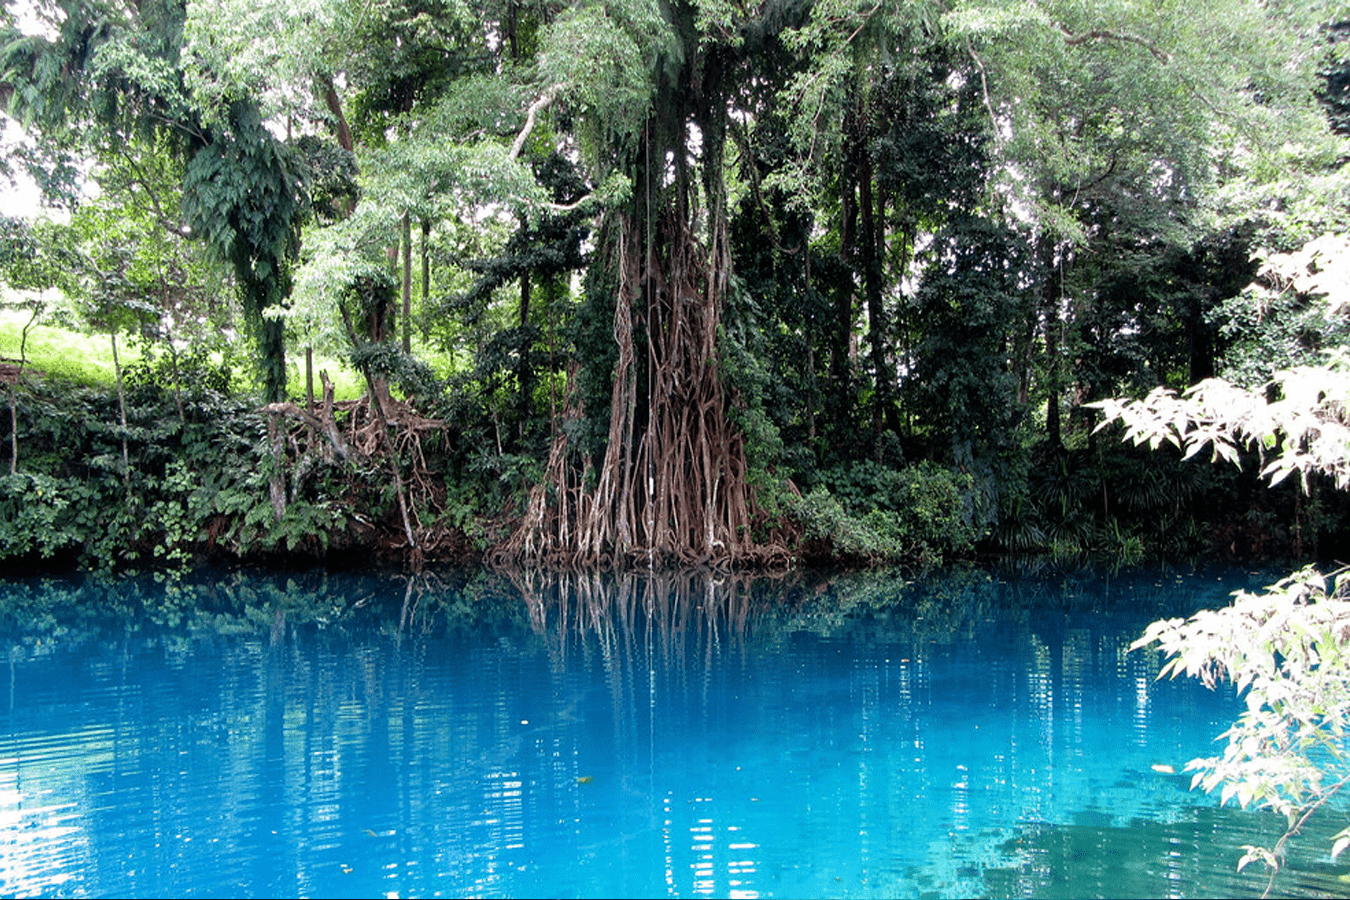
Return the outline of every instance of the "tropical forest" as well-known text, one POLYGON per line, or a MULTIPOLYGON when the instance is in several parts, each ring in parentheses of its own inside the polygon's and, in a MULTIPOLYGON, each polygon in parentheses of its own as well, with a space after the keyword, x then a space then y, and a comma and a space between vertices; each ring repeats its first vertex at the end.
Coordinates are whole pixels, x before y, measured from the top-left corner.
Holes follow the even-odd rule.
MULTIPOLYGON (((155 855, 49 879, 3 830, 69 825, 5 803, 24 753, 0 749, 0 894, 1159 895, 1151 854, 1126 878, 1045 875, 1036 859, 1074 867, 1076 841, 1216 843, 1221 881, 1187 870, 1181 895, 1344 890, 1350 817, 1350 6, 1336 0, 6 0, 0 8, 0 630, 12 649, 0 748, 28 728, 15 690, 84 667, 154 680, 265 684, 250 712, 168 710, 152 720, 257 737, 193 764, 227 772, 197 790, 273 782, 276 792, 361 769, 311 770, 317 739, 343 759, 343 702, 369 703, 362 750, 390 769, 361 791, 405 797, 394 819, 372 805, 351 813, 348 832, 391 850, 382 879, 324 845, 308 806, 220 814, 305 821, 267 871, 209 856, 191 883, 155 855), (905 729, 1004 727, 936 699, 987 683, 1034 746, 1071 717, 1066 685, 1102 685, 1100 725, 986 783, 1029 784, 1070 757, 1120 758, 1124 774, 1084 775, 1069 811, 1026 807, 1030 793, 969 800, 973 844, 901 864, 895 796, 947 796, 978 764, 952 765, 923 788, 899 780, 897 763, 821 763, 820 723, 887 722, 886 743, 929 746, 905 729), (762 736, 752 752, 801 782, 836 769, 800 828, 859 815, 870 824, 810 841, 849 861, 818 872, 768 838, 727 837, 730 857, 702 863, 700 828, 787 829, 770 816, 767 784, 711 786, 656 755, 679 741, 712 759, 745 716, 816 737, 762 736), (637 790, 652 809, 684 790, 694 856, 648 879, 635 859, 657 858, 657 829, 620 800, 637 790), (533 842, 573 815, 619 818, 623 850, 533 842), (464 817, 434 833, 436 800, 471 764, 485 768, 464 817), (421 731, 420 702, 493 695, 421 731), (827 687, 764 683, 768 671, 819 669, 827 687), (531 873, 602 868, 608 881, 554 881, 531 873), (1137 754, 1085 746, 1134 727, 1137 754), (478 661, 451 678, 425 655, 478 661), (612 766, 556 761, 617 748, 612 766)), ((908 811, 915 826, 960 836, 964 799, 908 811)), ((1039 798, 1073 794, 1076 775, 1026 788, 1039 798)))

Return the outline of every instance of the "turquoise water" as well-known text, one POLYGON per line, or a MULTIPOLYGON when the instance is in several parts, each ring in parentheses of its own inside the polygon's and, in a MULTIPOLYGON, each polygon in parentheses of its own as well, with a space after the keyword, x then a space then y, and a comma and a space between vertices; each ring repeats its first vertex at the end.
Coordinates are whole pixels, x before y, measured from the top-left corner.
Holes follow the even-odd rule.
MULTIPOLYGON (((1238 704, 1189 682, 1156 682, 1157 657, 1125 650, 1150 619, 1223 603, 1232 589, 1264 582, 1240 572, 1010 578, 968 571, 917 583, 880 573, 753 580, 693 573, 662 577, 546 579, 463 573, 422 578, 200 573, 181 583, 0 582, 0 636, 7 658, 0 695, 0 895, 195 896, 1214 896, 1261 893, 1265 876, 1233 871, 1243 843, 1274 842, 1280 824, 1188 791, 1187 760, 1210 753, 1238 704)), ((1277 883, 1279 894, 1345 893, 1316 832, 1277 883)))

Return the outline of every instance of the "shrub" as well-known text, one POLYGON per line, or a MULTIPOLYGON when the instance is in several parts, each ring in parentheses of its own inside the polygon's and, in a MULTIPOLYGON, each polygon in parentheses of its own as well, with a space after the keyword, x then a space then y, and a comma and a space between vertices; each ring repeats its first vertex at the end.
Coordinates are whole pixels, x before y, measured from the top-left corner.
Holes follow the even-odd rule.
POLYGON ((796 503, 792 511, 802 523, 808 540, 824 541, 838 556, 876 563, 891 562, 925 566, 939 564, 954 555, 969 553, 980 536, 971 519, 973 480, 967 473, 950 470, 928 462, 893 470, 870 460, 827 471, 822 482, 796 503))

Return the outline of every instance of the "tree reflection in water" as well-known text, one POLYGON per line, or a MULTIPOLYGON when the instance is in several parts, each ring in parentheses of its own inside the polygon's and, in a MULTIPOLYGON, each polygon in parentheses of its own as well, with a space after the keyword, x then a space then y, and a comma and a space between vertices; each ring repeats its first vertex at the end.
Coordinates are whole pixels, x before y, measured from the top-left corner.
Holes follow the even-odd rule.
POLYGON ((1154 683, 1157 660, 1124 649, 1151 619, 1227 598, 1233 574, 1005 577, 973 569, 914 582, 894 573, 791 573, 770 579, 707 571, 607 575, 480 571, 362 577, 309 573, 263 576, 234 572, 120 582, 26 582, 0 586, 0 631, 9 659, 0 779, 0 893, 119 894, 831 895, 1235 893, 1246 885, 1231 872, 1232 846, 1251 832, 1251 816, 1193 808, 1185 777, 1153 770, 1198 755, 1231 715, 1231 702, 1183 684, 1154 683))

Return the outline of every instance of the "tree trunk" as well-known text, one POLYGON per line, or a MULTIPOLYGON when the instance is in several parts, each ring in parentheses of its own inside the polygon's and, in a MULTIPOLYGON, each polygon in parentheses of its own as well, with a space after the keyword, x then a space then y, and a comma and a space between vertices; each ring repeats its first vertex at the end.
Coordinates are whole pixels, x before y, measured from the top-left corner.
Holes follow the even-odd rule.
POLYGON ((858 155, 859 214, 861 230, 858 243, 859 260, 868 312, 868 337, 874 371, 873 431, 878 437, 884 427, 898 432, 897 416, 893 401, 892 378, 893 373, 886 346, 888 327, 884 304, 883 263, 884 233, 883 211, 873 190, 873 173, 864 142, 859 141, 855 148, 858 155))
POLYGON ((519 50, 518 33, 518 24, 520 8, 518 0, 508 0, 507 4, 506 29, 506 42, 510 59, 514 62, 518 62, 521 58, 519 50))
POLYGON ((1205 321, 1204 306, 1198 298, 1194 298, 1185 304, 1181 311, 1185 329, 1188 351, 1188 385, 1192 386, 1216 375, 1215 328, 1205 321))
MULTIPOLYGON (((728 106, 736 88, 726 82, 736 70, 730 53, 711 52, 700 42, 685 47, 660 67, 650 115, 625 161, 634 186, 627 210, 614 214, 602 228, 614 237, 602 241, 614 279, 613 331, 618 359, 612 372, 608 440, 593 479, 591 457, 568 449, 570 427, 558 427, 544 483, 533 490, 522 525, 494 554, 495 559, 568 565, 729 563, 787 555, 781 547, 757 544, 751 530, 755 506, 746 473, 744 438, 728 417, 732 402, 722 383, 720 333, 731 273, 725 184, 728 106)), ((661 6, 676 35, 697 34, 694 4, 679 2, 661 6)), ((570 390, 563 418, 580 418, 575 389, 570 390)))
MULTIPOLYGON (((836 288, 836 298, 834 332, 831 344, 830 377, 836 416, 844 412, 851 404, 844 402, 851 374, 851 344, 853 336, 854 298, 852 288, 836 288)), ((840 246, 839 255, 846 268, 854 265, 855 237, 858 225, 858 207, 856 197, 856 173, 851 152, 845 152, 840 177, 840 246)), ((844 425, 843 421, 837 419, 835 425, 844 425)), ((845 115, 852 117, 851 111, 845 115)))
MULTIPOLYGON (((767 557, 774 551, 755 545, 751 530, 754 503, 747 481, 743 438, 727 419, 728 402, 720 377, 718 336, 730 272, 726 211, 718 190, 704 190, 712 208, 703 213, 676 197, 660 212, 641 208, 618 219, 613 333, 619 355, 612 375, 608 441, 596 476, 591 479, 589 459, 578 466, 568 463, 568 427, 558 428, 544 484, 534 489, 521 528, 495 553, 496 559, 575 566, 639 564, 643 565, 724 563, 767 557), (707 221, 706 246, 698 237, 693 222, 707 221), (640 380, 638 366, 644 362, 646 376, 640 380)), ((705 151, 715 154, 718 135, 714 128, 702 127, 705 151)), ((563 418, 580 417, 573 391, 563 418)))
POLYGON ((306 373, 306 410, 312 412, 314 408, 313 356, 313 350, 312 345, 307 345, 305 349, 306 373))
POLYGON ((14 376, 14 382, 8 385, 8 396, 11 421, 11 451, 10 476, 17 475, 18 444, 17 431, 17 389, 26 368, 26 344, 29 333, 42 311, 39 306, 32 309, 29 320, 22 326, 18 369, 14 376))
POLYGON ((411 296, 412 292, 411 233, 411 222, 410 213, 405 210, 401 223, 402 245, 402 312, 403 324, 402 346, 405 353, 411 353, 411 296))
POLYGON ((1059 358, 1059 334, 1061 326, 1057 310, 1050 310, 1046 320, 1045 348, 1047 361, 1047 390, 1046 435, 1052 447, 1058 448, 1062 446, 1062 435, 1060 405, 1061 392, 1059 358))
POLYGON ((1054 242, 1043 238, 1040 250, 1046 278, 1042 291, 1042 316, 1045 330, 1046 378, 1047 390, 1046 435, 1052 446, 1056 448, 1062 447, 1062 433, 1060 409, 1061 381, 1060 349, 1063 325, 1062 318, 1062 283, 1064 275, 1064 261, 1060 250, 1054 242))
MULTIPOLYGON (((349 152, 354 152, 354 144, 348 123, 345 117, 340 98, 337 93, 334 81, 331 76, 325 74, 318 77, 320 92, 329 111, 334 116, 335 124, 335 136, 340 147, 349 152)), ((352 211, 347 209, 348 214, 352 211)))
POLYGON ((269 448, 273 461, 273 472, 269 480, 269 493, 274 515, 274 521, 279 522, 283 519, 286 510, 285 471, 285 438, 278 420, 278 412, 269 412, 267 418, 269 448))
POLYGON ((1037 320, 1037 315, 1034 306, 1027 313, 1014 336, 1011 357, 1017 381, 1017 403, 1021 408, 1029 404, 1031 396, 1032 370, 1035 347, 1035 335, 1037 320))
POLYGON ((420 256, 422 283, 422 293, 421 298, 425 317, 430 307, 430 272, 428 243, 431 229, 431 220, 422 218, 421 223, 420 256))
POLYGON ((517 401, 517 435, 523 437, 527 429, 532 406, 534 386, 534 377, 531 344, 526 330, 530 323, 531 280, 528 270, 520 275, 519 312, 519 326, 521 335, 517 371, 518 396, 517 401))
POLYGON ((729 261, 724 228, 714 232, 712 249, 705 252, 684 224, 671 215, 649 242, 641 225, 627 217, 620 227, 620 285, 616 296, 614 333, 619 352, 612 382, 609 437, 594 488, 588 487, 586 472, 573 473, 565 462, 568 429, 560 429, 549 463, 549 481, 534 491, 522 526, 500 551, 498 558, 567 565, 709 563, 741 560, 756 554, 750 532, 752 502, 746 480, 743 441, 727 420, 716 345, 729 261), (645 325, 647 373, 645 396, 639 398, 633 310, 645 325))
POLYGON ((287 378, 285 348, 284 319, 260 317, 259 327, 262 337, 263 388, 265 397, 268 402, 283 402, 286 398, 286 388, 287 378))
POLYGON ((7 389, 11 424, 11 449, 10 476, 17 475, 18 442, 17 437, 17 404, 16 400, 17 386, 17 380, 15 384, 7 385, 7 389))
POLYGON ((808 437, 813 445, 817 437, 816 420, 816 406, 818 390, 815 365, 815 350, 814 343, 807 337, 807 366, 811 387, 806 400, 806 412, 808 423, 808 437))
POLYGON ((111 349, 114 363, 121 429, 121 444, 123 467, 123 479, 127 502, 131 503, 131 487, 129 469, 129 452, 127 438, 128 425, 122 371, 117 347, 116 332, 113 328, 110 332, 111 349))

